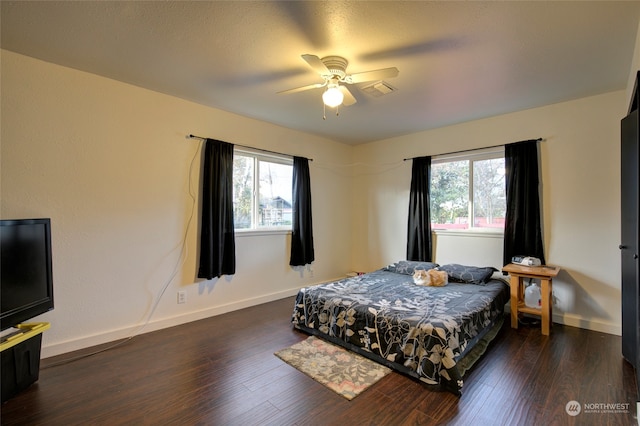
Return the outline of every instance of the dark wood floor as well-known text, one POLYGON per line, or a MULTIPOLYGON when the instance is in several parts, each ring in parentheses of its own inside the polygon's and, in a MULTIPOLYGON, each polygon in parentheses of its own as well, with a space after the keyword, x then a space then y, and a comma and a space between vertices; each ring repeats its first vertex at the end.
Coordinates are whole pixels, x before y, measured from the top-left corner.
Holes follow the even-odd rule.
POLYGON ((63 365, 46 367, 73 354, 43 360, 39 381, 1 406, 1 425, 114 425, 123 424, 174 425, 377 425, 636 425, 636 386, 632 368, 621 359, 620 337, 554 324, 551 337, 542 336, 537 328, 510 329, 507 322, 485 355, 467 375, 462 397, 427 390, 418 382, 394 372, 349 402, 281 361, 272 353, 308 337, 290 327, 293 298, 282 300, 139 336, 117 348, 63 365), (585 413, 586 404, 617 404, 628 404, 628 411, 620 413, 585 413), (568 416, 565 407, 572 399, 582 404, 583 412, 575 417, 568 416))

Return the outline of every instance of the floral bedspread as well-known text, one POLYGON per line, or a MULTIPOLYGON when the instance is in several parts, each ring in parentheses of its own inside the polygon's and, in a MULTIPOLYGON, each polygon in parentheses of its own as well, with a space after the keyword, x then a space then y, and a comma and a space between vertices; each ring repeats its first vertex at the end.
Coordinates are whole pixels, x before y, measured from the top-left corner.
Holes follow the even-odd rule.
POLYGON ((301 289, 296 298, 292 321, 295 327, 351 349, 388 366, 417 378, 430 385, 436 385, 459 395, 463 384, 461 375, 456 367, 457 362, 485 331, 489 329, 497 318, 502 316, 505 304, 509 301, 509 292, 507 284, 501 280, 492 280, 483 285, 450 283, 443 287, 427 287, 414 285, 411 276, 380 270, 371 273, 326 284, 301 289))

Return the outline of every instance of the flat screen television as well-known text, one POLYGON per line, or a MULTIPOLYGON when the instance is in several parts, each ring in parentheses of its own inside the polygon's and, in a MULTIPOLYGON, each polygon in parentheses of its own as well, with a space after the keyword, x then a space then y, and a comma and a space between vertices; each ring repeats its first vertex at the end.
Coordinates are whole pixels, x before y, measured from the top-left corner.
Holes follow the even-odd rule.
POLYGON ((54 308, 52 266, 51 233, 51 219, 19 219, 17 220, 0 220, 0 329, 4 330, 15 326, 54 308))

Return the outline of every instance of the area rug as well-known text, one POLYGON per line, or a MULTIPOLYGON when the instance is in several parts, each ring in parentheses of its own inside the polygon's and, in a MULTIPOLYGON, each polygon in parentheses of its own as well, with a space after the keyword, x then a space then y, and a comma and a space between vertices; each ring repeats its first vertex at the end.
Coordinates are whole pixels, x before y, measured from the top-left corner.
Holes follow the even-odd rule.
POLYGON ((349 351, 318 338, 312 336, 274 354, 287 363, 347 399, 351 400, 383 377, 391 372, 391 370, 360 355, 349 351))

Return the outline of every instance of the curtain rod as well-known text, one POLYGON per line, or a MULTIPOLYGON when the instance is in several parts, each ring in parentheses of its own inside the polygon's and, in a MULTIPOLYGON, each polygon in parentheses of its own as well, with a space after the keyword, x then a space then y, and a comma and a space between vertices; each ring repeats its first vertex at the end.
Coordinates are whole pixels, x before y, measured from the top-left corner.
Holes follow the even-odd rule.
MULTIPOLYGON (((498 147, 505 146, 505 144, 498 144, 500 145, 496 145, 478 148, 463 150, 446 153, 437 154, 437 156, 448 155, 463 153, 468 152, 475 151, 483 149, 497 148, 498 147)), ((420 157, 416 157, 406 158, 402 161, 405 161, 412 160, 416 158, 420 158, 421 156, 420 157)), ((537 142, 540 142, 545 140, 543 138, 539 138, 534 140, 537 142)), ((520 142, 516 142, 514 143, 524 142, 526 141, 518 141, 520 142)))
MULTIPOLYGON (((289 156, 289 157, 293 157, 292 155, 264 149, 243 145, 238 144, 234 144, 234 146, 237 146, 254 150, 256 150, 273 154, 289 156)), ((190 135, 189 133, 188 138, 193 139, 199 139, 205 141, 209 138, 207 138, 191 134, 190 135)), ((313 161, 313 159, 309 158, 306 159, 309 161, 313 161)))

